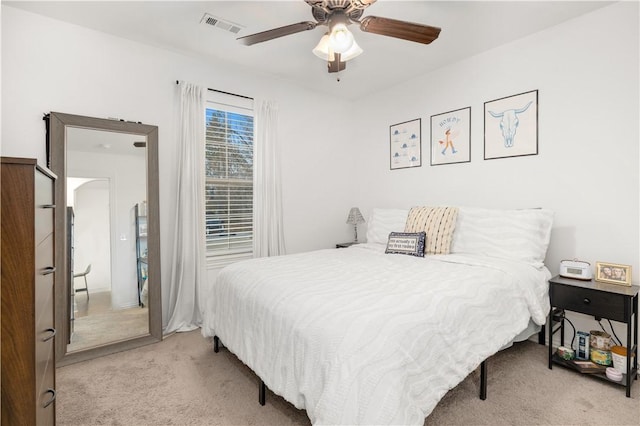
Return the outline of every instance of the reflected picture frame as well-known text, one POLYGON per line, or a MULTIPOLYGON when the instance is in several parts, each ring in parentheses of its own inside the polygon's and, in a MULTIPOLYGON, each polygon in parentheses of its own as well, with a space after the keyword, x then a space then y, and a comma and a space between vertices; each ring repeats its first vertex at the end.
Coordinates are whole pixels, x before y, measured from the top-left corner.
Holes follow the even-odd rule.
POLYGON ((396 124, 390 126, 390 170, 418 167, 422 166, 421 139, 421 118, 396 124))
POLYGON ((630 265, 602 262, 596 262, 596 273, 595 280, 599 282, 621 285, 627 286, 631 286, 632 273, 632 269, 630 265))

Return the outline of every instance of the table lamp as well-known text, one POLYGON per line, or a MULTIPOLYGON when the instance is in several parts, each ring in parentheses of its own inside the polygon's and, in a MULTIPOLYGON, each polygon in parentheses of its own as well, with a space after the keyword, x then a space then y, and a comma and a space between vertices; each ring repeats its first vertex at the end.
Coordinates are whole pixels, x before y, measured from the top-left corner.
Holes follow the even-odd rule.
POLYGON ((360 211, 358 207, 354 207, 350 210, 346 223, 349 224, 354 225, 354 227, 355 237, 354 242, 358 242, 357 231, 357 224, 362 223, 366 222, 360 211))

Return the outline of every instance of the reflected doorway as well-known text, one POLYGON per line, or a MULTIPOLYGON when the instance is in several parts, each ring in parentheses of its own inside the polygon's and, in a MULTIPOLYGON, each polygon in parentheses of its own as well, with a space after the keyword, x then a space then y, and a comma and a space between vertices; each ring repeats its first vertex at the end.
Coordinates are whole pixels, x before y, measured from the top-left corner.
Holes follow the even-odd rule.
POLYGON ((68 210, 73 218, 68 229, 69 235, 71 266, 74 278, 71 293, 72 319, 70 340, 68 351, 77 351, 128 338, 132 335, 144 335, 148 329, 148 310, 139 308, 134 301, 126 300, 126 295, 117 294, 121 286, 112 287, 111 263, 110 178, 88 178, 68 177, 67 182, 68 210))
POLYGON ((109 194, 110 183, 108 178, 82 178, 68 177, 68 184, 68 207, 72 207, 74 216, 72 237, 73 257, 73 270, 76 277, 73 284, 74 293, 85 292, 85 300, 90 299, 90 293, 109 292, 111 291, 110 207, 109 194), (86 276, 82 275, 86 272, 90 265, 89 271, 86 276), (89 280, 91 284, 89 289, 89 280))
POLYGON ((73 219, 67 222, 67 252, 69 273, 70 317, 67 353, 80 352, 149 334, 149 308, 140 303, 136 250, 138 242, 135 207, 146 200, 146 143, 141 148, 137 144, 141 136, 129 134, 108 132, 82 128, 68 128, 66 134, 67 171, 66 175, 68 217, 73 219))

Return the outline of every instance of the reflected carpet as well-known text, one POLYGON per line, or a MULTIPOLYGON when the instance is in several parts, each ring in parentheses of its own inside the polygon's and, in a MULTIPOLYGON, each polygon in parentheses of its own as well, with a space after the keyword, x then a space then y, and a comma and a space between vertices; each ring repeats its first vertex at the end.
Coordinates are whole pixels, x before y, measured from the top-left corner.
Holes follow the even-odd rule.
POLYGON ((69 352, 98 346, 107 342, 113 342, 137 336, 148 334, 148 308, 133 307, 135 308, 99 313, 92 313, 86 316, 78 317, 74 320, 74 331, 72 335, 71 343, 68 347, 69 352))

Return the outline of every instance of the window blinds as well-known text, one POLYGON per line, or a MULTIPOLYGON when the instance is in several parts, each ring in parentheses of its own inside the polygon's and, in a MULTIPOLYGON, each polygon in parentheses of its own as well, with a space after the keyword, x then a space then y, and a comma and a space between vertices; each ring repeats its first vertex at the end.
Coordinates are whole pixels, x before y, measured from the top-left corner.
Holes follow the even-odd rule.
POLYGON ((251 256, 253 245, 253 118, 252 111, 219 103, 207 103, 206 112, 205 175, 205 204, 206 240, 207 258, 223 258, 227 261, 251 256))

